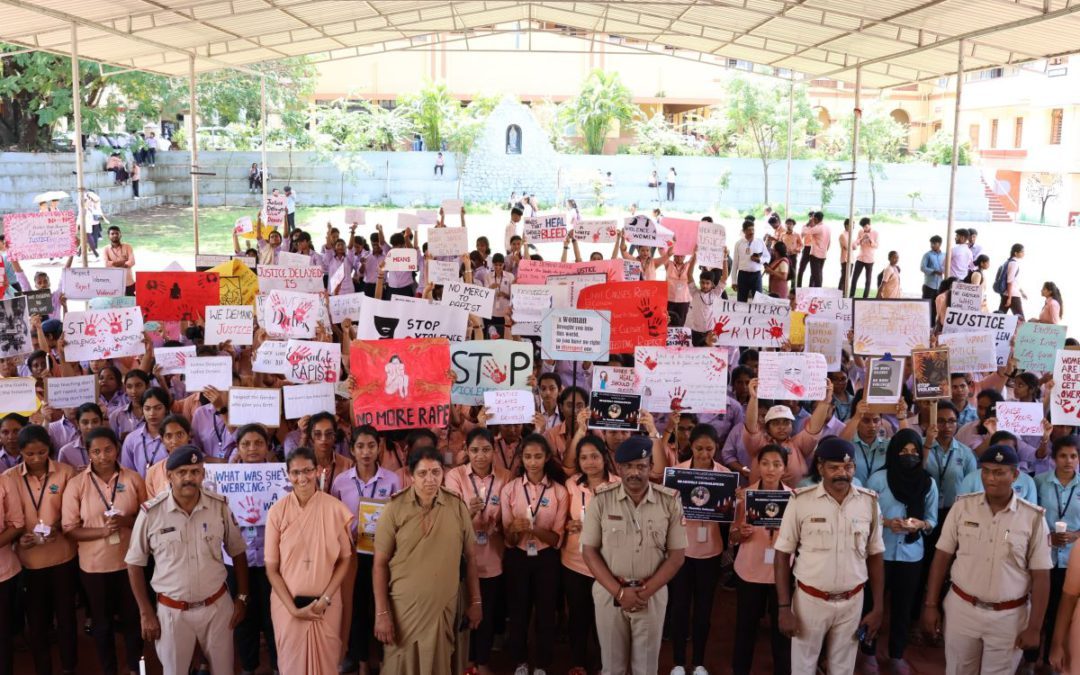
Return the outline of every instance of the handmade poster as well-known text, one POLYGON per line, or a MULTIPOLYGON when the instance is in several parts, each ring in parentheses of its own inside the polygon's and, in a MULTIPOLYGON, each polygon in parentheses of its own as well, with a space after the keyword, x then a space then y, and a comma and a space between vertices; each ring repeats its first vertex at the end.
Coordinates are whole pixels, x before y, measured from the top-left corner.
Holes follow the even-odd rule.
POLYGON ((289 381, 300 384, 328 382, 332 383, 338 380, 341 367, 341 345, 337 343, 290 339, 287 343, 286 352, 286 360, 289 365, 289 371, 286 376, 289 381))
POLYGON ((784 306, 759 303, 745 303, 717 300, 710 307, 708 321, 716 338, 715 346, 761 347, 778 347, 782 345, 789 331, 790 319, 790 309, 784 306))
POLYGON ((595 244, 615 243, 618 232, 618 221, 614 219, 584 219, 577 222, 573 228, 573 238, 580 242, 595 244))
POLYGON ((1000 402, 995 405, 995 417, 997 421, 997 430, 1006 431, 1021 437, 1026 436, 1042 436, 1043 432, 1044 409, 1042 402, 1000 402))
POLYGON ((311 255, 283 250, 277 252, 276 260, 276 264, 283 267, 296 268, 306 268, 312 266, 311 255))
POLYGON ((611 328, 611 315, 609 311, 599 310, 551 309, 545 314, 541 323, 541 359, 549 360, 591 361, 595 362, 608 360, 611 328))
POLYGON ((234 221, 234 225, 233 232, 238 235, 242 235, 252 233, 254 233, 254 224, 250 216, 242 216, 234 221))
POLYGON ((416 214, 419 220, 418 225, 434 225, 438 223, 438 211, 427 209, 417 209, 416 214))
POLYGON ((768 304, 786 307, 790 307, 790 303, 787 299, 781 298, 776 298, 760 292, 755 292, 750 301, 752 303, 768 304))
POLYGON ((204 391, 208 387, 213 387, 221 391, 228 391, 232 386, 232 370, 233 362, 230 356, 198 356, 185 359, 184 370, 185 387, 188 392, 204 391))
POLYGON ((853 306, 854 351, 856 355, 878 355, 909 356, 912 349, 928 347, 930 331, 930 300, 881 300, 856 299, 853 306))
POLYGON ((227 421, 228 425, 238 427, 246 424, 257 423, 270 428, 275 428, 280 424, 281 406, 281 390, 276 388, 260 388, 234 387, 228 391, 228 402, 227 421))
POLYGON ((0 357, 12 357, 31 353, 34 349, 31 335, 30 320, 27 308, 27 298, 23 296, 17 296, 0 301, 0 357))
POLYGON ((995 349, 997 360, 997 367, 1004 366, 1008 360, 1011 349, 1012 342, 1017 330, 1018 318, 1015 314, 992 314, 960 310, 950 307, 946 313, 943 324, 943 333, 958 333, 981 331, 993 331, 995 338, 995 349))
POLYGON ((800 288, 796 289, 796 305, 795 310, 804 313, 808 316, 841 322, 850 325, 852 320, 852 299, 843 297, 839 289, 813 288, 800 288))
POLYGON ((277 229, 281 229, 285 227, 287 212, 287 198, 282 195, 268 195, 265 200, 264 205, 264 215, 263 222, 266 227, 277 229))
POLYGON ((753 526, 763 527, 767 529, 780 529, 781 522, 792 492, 785 490, 748 490, 744 493, 745 499, 746 522, 753 526))
POLYGON ((145 351, 143 329, 144 323, 141 309, 135 307, 100 311, 68 312, 64 318, 65 359, 71 362, 84 361, 142 355, 145 351))
POLYGON ((63 268, 61 282, 61 290, 68 300, 86 300, 99 297, 125 296, 126 290, 126 268, 63 268))
POLYGON ((725 523, 733 522, 735 510, 736 492, 740 478, 737 473, 685 468, 666 467, 664 473, 663 485, 679 492, 683 507, 683 514, 686 520, 707 521, 725 523))
POLYGON ((708 269, 722 269, 726 262, 726 230, 723 225, 714 223, 702 222, 698 226, 697 245, 697 264, 708 269))
POLYGON ((103 310, 121 308, 128 308, 136 306, 136 298, 129 296, 111 296, 107 297, 100 297, 91 299, 87 301, 87 308, 93 310, 103 310))
POLYGON ((687 347, 692 346, 692 332, 690 328, 686 327, 670 327, 669 325, 666 346, 687 347))
POLYGON ((443 211, 444 215, 458 215, 463 211, 464 203, 462 199, 451 199, 447 198, 442 200, 441 207, 443 211))
POLYGON ((375 549, 375 535, 378 522, 386 506, 386 502, 368 498, 362 496, 358 502, 356 553, 367 555, 374 555, 375 549))
POLYGON ((533 348, 529 342, 499 339, 495 340, 474 340, 451 343, 450 356, 454 379, 451 389, 451 402, 455 404, 472 405, 482 405, 486 391, 513 389, 529 389, 528 380, 533 371, 533 348))
POLYGON ((18 261, 74 256, 78 247, 75 211, 49 211, 47 212, 13 213, 3 215, 4 242, 9 259, 18 261))
POLYGON ((330 294, 337 294, 342 284, 345 280, 347 265, 343 264, 337 267, 332 276, 329 277, 327 283, 327 289, 330 294))
POLYGON ((607 275, 607 281, 611 282, 624 281, 625 263, 634 261, 602 260, 576 263, 549 261, 540 261, 525 259, 520 261, 515 279, 515 284, 529 284, 544 285, 549 276, 554 275, 583 274, 592 274, 603 273, 607 275))
POLYGON ((759 354, 758 395, 760 399, 806 401, 822 401, 826 396, 827 370, 824 355, 817 353, 764 351, 759 354))
POLYGON ((352 225, 366 225, 366 216, 365 209, 359 208, 347 208, 345 211, 345 223, 352 225))
POLYGON ((454 281, 443 285, 443 292, 441 298, 441 304, 450 307, 459 309, 489 320, 493 315, 496 289, 467 284, 462 281, 454 281))
POLYGON ((449 341, 442 338, 354 340, 350 349, 350 367, 358 385, 352 392, 353 411, 358 424, 371 424, 380 430, 441 427, 449 423, 451 378, 449 374, 450 368, 449 341))
POLYGON ((835 372, 841 369, 842 362, 841 355, 848 324, 843 324, 835 321, 815 318, 808 318, 805 323, 805 352, 820 354, 825 357, 827 372, 835 372))
POLYGON ((623 430, 636 431, 640 428, 638 420, 641 407, 641 396, 634 394, 623 394, 606 391, 592 390, 589 398, 590 412, 588 424, 588 429, 607 430, 623 430))
POLYGON ((571 307, 570 298, 571 288, 567 286, 552 286, 515 283, 511 288, 511 299, 514 324, 512 328, 513 334, 519 336, 541 336, 542 324, 545 314, 552 308, 562 309, 571 307))
POLYGON ((803 346, 805 343, 805 332, 806 330, 805 323, 807 316, 806 312, 792 311, 790 313, 789 342, 794 346, 803 346))
POLYGON ((98 399, 97 379, 95 375, 82 375, 80 376, 54 377, 45 377, 45 399, 49 406, 55 409, 69 409, 76 408, 85 403, 97 403, 98 399))
POLYGON ((486 408, 488 415, 486 422, 489 425, 520 424, 531 424, 534 420, 536 409, 536 401, 531 391, 523 390, 490 390, 483 393, 483 404, 486 408))
POLYGON ((218 304, 223 305, 250 305, 255 302, 255 298, 259 291, 259 280, 255 272, 246 264, 240 260, 234 259, 232 261, 216 266, 209 271, 219 273, 219 284, 220 296, 218 304))
POLYGON ((226 497, 229 506, 238 523, 244 527, 265 526, 267 513, 273 504, 288 495, 292 489, 286 474, 284 463, 227 464, 223 463, 207 463, 204 467, 205 471, 204 486, 226 497))
POLYGON ((548 276, 547 285, 566 286, 570 287, 570 306, 575 306, 582 290, 590 286, 606 283, 606 275, 601 273, 594 274, 556 275, 548 276))
POLYGON ((938 345, 949 349, 949 355, 950 367, 953 372, 970 373, 986 373, 995 371, 997 367, 996 345, 993 332, 989 331, 944 334, 938 335, 938 345))
POLYGON ((329 308, 331 319, 334 324, 339 324, 347 318, 351 320, 354 324, 359 322, 362 308, 362 299, 364 295, 360 293, 352 293, 348 294, 329 296, 329 308))
POLYGON ((660 222, 661 226, 672 232, 674 241, 674 255, 691 256, 699 241, 699 226, 702 224, 700 220, 669 217, 664 216, 660 222))
MULTIPOLYGON (((629 260, 623 259, 622 261, 623 270, 621 278, 628 281, 637 281, 642 279, 642 263, 638 260, 629 260)), ((610 282, 612 279, 608 278, 610 282)))
POLYGON ((204 344, 215 345, 230 341, 235 346, 247 346, 252 344, 253 336, 255 310, 252 306, 212 305, 205 308, 204 344))
POLYGON ((161 367, 163 375, 182 374, 185 372, 186 363, 187 359, 195 358, 197 350, 196 345, 186 345, 188 346, 170 347, 155 347, 153 354, 156 365, 161 367))
POLYGON ((417 228, 421 223, 419 215, 402 212, 397 213, 397 229, 400 230, 410 229, 415 232, 417 228))
POLYGON ((635 371, 639 379, 644 409, 654 413, 668 413, 674 410, 698 413, 726 414, 728 398, 727 389, 729 361, 727 349, 669 347, 640 347, 634 350, 635 371))
POLYGON ((469 251, 467 228, 459 227, 438 227, 427 230, 428 253, 435 257, 447 256, 457 258, 469 251))
POLYGON ((206 306, 220 304, 219 275, 215 272, 140 272, 136 276, 136 296, 138 305, 143 311, 144 321, 196 321, 204 317, 206 306))
POLYGON ((1018 325, 1013 351, 1018 367, 1024 370, 1040 373, 1046 373, 1052 370, 1057 350, 1064 348, 1068 330, 1067 326, 1061 325, 1038 323, 1029 321, 1018 325))
POLYGON ((392 248, 387 253, 384 259, 384 267, 385 271, 390 272, 396 271, 401 272, 413 272, 418 270, 418 257, 416 249, 408 248, 392 248))
POLYGON ((287 346, 287 342, 279 340, 266 340, 258 348, 253 359, 252 370, 257 373, 275 374, 285 376, 289 371, 289 366, 285 358, 287 346))
POLYGON ((197 254, 195 257, 195 267, 197 272, 205 272, 218 265, 232 261, 234 256, 221 254, 197 254))
POLYGON ((602 366, 592 366, 591 390, 596 391, 633 395, 640 394, 639 378, 634 368, 602 366))
POLYGON ((272 337, 282 337, 304 339, 312 339, 315 335, 319 311, 319 296, 312 293, 273 290, 266 296, 259 324, 272 337))
POLYGON ((633 353, 636 346, 665 346, 668 324, 667 301, 667 283, 659 281, 638 282, 619 282, 587 287, 580 292, 577 305, 579 309, 605 310, 611 312, 611 322, 609 352, 616 354, 633 353))
POLYGON ((335 384, 328 382, 311 384, 289 385, 282 387, 285 418, 291 420, 315 414, 319 412, 329 412, 334 413, 336 409, 335 398, 335 384))
POLYGON ((904 365, 904 359, 871 358, 868 363, 867 370, 867 384, 864 399, 868 404, 872 412, 894 412, 902 394, 904 365))
POLYGON ((461 266, 458 262, 445 261, 432 259, 425 261, 425 269, 427 273, 429 282, 436 284, 444 284, 461 280, 461 276, 459 273, 461 266))
POLYGON ((362 300, 362 310, 357 335, 360 340, 380 340, 414 338, 446 338, 452 341, 465 341, 468 318, 468 312, 457 308, 437 304, 402 302, 389 302, 364 296, 362 300))
POLYGON ((913 350, 911 355, 914 384, 914 399, 919 400, 935 400, 949 398, 951 394, 950 373, 950 351, 948 347, 913 350))
POLYGON ((667 242, 660 239, 655 222, 649 217, 645 215, 637 215, 625 218, 623 231, 625 240, 628 244, 654 247, 665 246, 667 242))
POLYGON ((563 242, 567 236, 566 219, 560 215, 547 215, 523 219, 523 237, 531 243, 563 242))
POLYGON ((12 412, 25 413, 38 410, 39 403, 36 393, 36 380, 32 377, 13 377, 9 378, 0 378, 0 415, 5 415, 12 412))
POLYGON ((983 295, 982 286, 975 284, 970 284, 957 281, 951 286, 949 306, 956 309, 974 312, 982 312, 983 295))
POLYGON ((321 293, 324 289, 322 268, 317 266, 301 267, 287 267, 279 265, 259 265, 257 271, 259 292, 267 293, 273 290, 285 290, 312 293, 321 293))
POLYGON ((42 289, 19 293, 19 295, 26 299, 28 315, 32 316, 37 315, 43 318, 53 313, 52 296, 51 290, 47 289, 42 289))
POLYGON ((1055 385, 1051 399, 1051 422, 1055 425, 1076 426, 1080 425, 1080 350, 1060 349, 1056 355, 1053 377, 1055 385))

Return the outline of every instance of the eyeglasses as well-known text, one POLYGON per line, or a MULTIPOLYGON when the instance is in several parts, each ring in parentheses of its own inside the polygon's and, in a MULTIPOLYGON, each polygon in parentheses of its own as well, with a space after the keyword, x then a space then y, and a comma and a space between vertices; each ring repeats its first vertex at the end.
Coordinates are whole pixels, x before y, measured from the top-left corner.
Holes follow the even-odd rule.
POLYGON ((313 431, 310 436, 314 439, 332 439, 336 437, 336 433, 333 431, 313 431))
POLYGON ((297 469, 292 469, 288 472, 290 477, 294 478, 298 478, 302 476, 306 476, 309 477, 315 474, 317 470, 315 467, 307 467, 309 468, 297 469))
POLYGON ((940 424, 945 425, 949 425, 954 426, 958 424, 958 420, 955 418, 947 419, 943 418, 939 418, 940 424))

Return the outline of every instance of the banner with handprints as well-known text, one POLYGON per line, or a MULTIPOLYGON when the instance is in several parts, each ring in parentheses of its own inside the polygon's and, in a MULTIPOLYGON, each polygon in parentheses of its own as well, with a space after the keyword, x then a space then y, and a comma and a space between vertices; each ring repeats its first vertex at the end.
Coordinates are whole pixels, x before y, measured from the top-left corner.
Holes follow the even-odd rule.
POLYGON ((597 285, 582 289, 577 302, 577 309, 607 310, 611 312, 611 323, 609 352, 613 354, 631 354, 639 346, 666 346, 668 324, 667 301, 667 283, 659 281, 639 282, 620 282, 597 285))
POLYGON ((817 353, 767 351, 760 354, 758 377, 758 395, 760 399, 807 401, 819 401, 824 399, 826 392, 827 363, 824 355, 817 353))
POLYGON ((854 350, 856 355, 880 355, 909 356, 912 349, 928 347, 930 334, 930 303, 925 300, 899 300, 855 299, 853 308, 854 350))
POLYGON ((528 342, 501 339, 465 341, 452 343, 450 353, 451 365, 455 378, 451 388, 451 403, 465 405, 484 405, 484 392, 496 390, 529 389, 528 380, 533 371, 533 349, 528 342))
POLYGON ((761 347, 780 347, 790 333, 790 309, 784 306, 765 303, 753 303, 722 301, 715 301, 710 308, 708 323, 715 337, 715 346, 761 347))
POLYGON ((225 496, 231 511, 241 526, 265 526, 266 514, 271 506, 290 492, 292 488, 285 474, 285 463, 257 463, 253 464, 205 464, 204 487, 225 496))
POLYGON ((708 348, 664 347, 639 347, 634 351, 635 371, 638 376, 642 398, 642 408, 650 412, 665 413, 675 410, 698 413, 726 413, 728 398, 727 389, 728 365, 727 351, 708 348))

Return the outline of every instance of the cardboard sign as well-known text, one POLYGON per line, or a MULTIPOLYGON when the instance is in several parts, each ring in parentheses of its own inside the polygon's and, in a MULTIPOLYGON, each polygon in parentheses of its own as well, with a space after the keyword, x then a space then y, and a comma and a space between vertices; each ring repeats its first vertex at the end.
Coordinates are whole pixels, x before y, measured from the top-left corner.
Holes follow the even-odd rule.
POLYGON ((827 370, 824 355, 817 353, 782 352, 767 351, 760 353, 758 376, 758 395, 760 399, 807 401, 822 401, 826 396, 827 370))
POLYGON ((460 309, 436 304, 404 302, 389 302, 363 296, 362 309, 357 335, 360 340, 377 340, 415 338, 444 338, 454 341, 465 341, 469 313, 460 309))
POLYGON ((1020 437, 1027 436, 1036 436, 1041 437, 1043 433, 1042 425, 1044 418, 1043 404, 1039 402, 1002 402, 995 405, 995 415, 997 422, 997 430, 1002 431, 1007 431, 1020 437))
POLYGON ((451 199, 443 199, 441 205, 444 215, 458 215, 463 211, 464 201, 460 199, 451 199))
POLYGON ((347 208, 345 211, 345 222, 351 225, 366 225, 366 214, 365 209, 359 208, 347 208))
POLYGON ((458 281, 444 284, 441 299, 441 304, 462 310, 486 319, 490 319, 493 313, 496 289, 483 287, 458 281))
POLYGON ((698 413, 710 413, 727 414, 728 351, 724 349, 667 347, 638 347, 634 352, 635 371, 639 381, 644 409, 656 413, 666 413, 675 410, 698 413))
POLYGON ((690 328, 686 327, 668 327, 667 340, 666 345, 670 347, 688 347, 692 346, 692 332, 690 328))
POLYGON ((359 322, 362 309, 362 299, 365 295, 358 293, 352 293, 348 294, 329 296, 329 308, 331 319, 334 324, 339 324, 347 318, 351 319, 354 324, 359 322))
POLYGON ((702 224, 700 220, 668 217, 661 217, 661 226, 672 232, 674 243, 674 255, 691 256, 699 241, 699 226, 702 224))
POLYGON ((279 265, 259 265, 257 271, 259 292, 268 293, 273 290, 284 290, 311 293, 319 293, 324 290, 323 283, 323 271, 321 267, 314 266, 302 267, 287 267, 279 265))
POLYGON ((838 289, 812 288, 797 288, 796 293, 796 305, 795 310, 804 313, 809 317, 825 319, 850 325, 852 320, 852 299, 844 298, 838 289))
POLYGON ((789 331, 790 321, 790 309, 785 306, 762 303, 745 303, 726 301, 715 301, 710 308, 708 321, 716 338, 715 345, 747 347, 778 347, 782 345, 789 331))
POLYGON ((228 425, 239 427, 246 424, 256 423, 271 428, 275 428, 280 424, 281 406, 281 390, 276 388, 258 388, 234 387, 229 390, 227 419, 228 425))
POLYGON ((336 408, 334 383, 322 383, 295 385, 289 385, 282 388, 285 419, 291 420, 324 412, 334 413, 336 408))
POLYGON ((157 365, 161 367, 163 375, 181 374, 185 373, 186 361, 197 356, 197 349, 195 345, 187 345, 189 346, 171 347, 158 347, 154 348, 154 359, 157 365))
POLYGON ((68 300, 86 300, 99 297, 106 297, 125 296, 126 290, 126 268, 63 268, 61 282, 61 290, 68 300))
POLYGON ((84 375, 80 376, 58 377, 45 377, 45 399, 49 406, 56 409, 71 409, 76 408, 85 403, 97 403, 98 399, 97 379, 96 375, 84 375))
POLYGON ((356 549, 357 554, 374 555, 375 551, 375 536, 378 522, 386 506, 386 502, 368 498, 361 497, 358 503, 356 549))
POLYGON ((358 424, 372 424, 377 429, 437 428, 449 424, 451 379, 447 376, 450 370, 449 341, 441 338, 414 339, 354 340, 350 350, 350 367, 358 385, 352 392, 353 411, 358 424))
POLYGON ((609 359, 609 351, 611 324, 610 312, 605 310, 596 311, 565 309, 552 309, 545 314, 541 324, 541 358, 547 360, 593 361, 605 361, 609 359))
POLYGON ((950 295, 949 306, 956 309, 974 312, 982 312, 983 293, 981 285, 959 282, 954 282, 951 287, 950 295))
POLYGON ((253 372, 280 375, 286 375, 289 371, 289 366, 285 358, 287 347, 287 342, 278 340, 266 340, 258 348, 253 359, 252 368, 253 372))
POLYGON ((521 390, 491 390, 483 393, 483 404, 486 408, 488 425, 523 424, 531 424, 534 420, 536 409, 535 399, 531 391, 521 390))
POLYGON ((879 355, 908 356, 912 349, 928 347, 930 334, 930 300, 878 300, 856 299, 853 306, 854 350, 856 355, 879 355))
POLYGON ((26 299, 28 313, 30 316, 37 315, 43 317, 50 315, 54 313, 54 309, 52 301, 52 293, 50 289, 40 289, 21 293, 20 295, 26 299))
POLYGON ((1057 350, 1064 349, 1067 336, 1068 326, 1038 323, 1028 321, 1018 325, 1013 351, 1019 368, 1038 373, 1050 372, 1053 368, 1057 350))
POLYGON ((287 209, 287 198, 282 195, 268 195, 265 200, 263 212, 264 216, 263 221, 265 226, 274 229, 283 229, 286 223, 287 209))
POLYGON ((204 317, 206 306, 220 304, 219 275, 215 272, 138 272, 136 276, 136 296, 139 306, 143 309, 144 321, 196 321, 204 317))
POLYGON ((413 272, 418 270, 418 258, 416 249, 406 248, 393 248, 388 251, 384 261, 384 269, 388 272, 396 271, 401 272, 413 272))
POLYGON ((484 404, 484 393, 495 390, 522 389, 529 390, 528 379, 533 372, 533 349, 528 342, 500 339, 496 340, 475 340, 451 343, 450 358, 455 378, 451 388, 451 402, 455 404, 474 405, 484 404))
POLYGON ((582 290, 591 286, 606 283, 606 275, 602 274, 578 274, 574 275, 553 275, 548 277, 547 281, 547 285, 564 285, 570 287, 570 306, 576 306, 582 290))
POLYGON ((0 356, 5 357, 18 356, 31 353, 33 348, 30 326, 30 318, 28 313, 26 296, 17 296, 0 301, 0 356))
POLYGON ((660 238, 656 224, 651 218, 645 215, 635 215, 627 218, 624 222, 623 232, 625 241, 629 244, 634 245, 655 247, 666 246, 667 241, 660 238))
POLYGON ((230 341, 235 346, 247 346, 252 344, 254 324, 254 308, 250 306, 213 305, 206 307, 205 316, 204 344, 215 345, 230 341))
POLYGON ((511 287, 511 300, 514 324, 512 328, 513 334, 519 336, 540 336, 542 331, 542 322, 548 311, 553 308, 561 309, 571 307, 570 298, 571 288, 567 286, 551 286, 515 283, 511 287))
POLYGON ((77 225, 74 211, 51 211, 47 212, 13 213, 4 215, 3 224, 7 254, 11 260, 26 260, 67 257, 75 255, 77 248, 77 225))
POLYGON ((595 244, 615 243, 618 232, 618 221, 614 219, 585 219, 577 222, 573 228, 573 238, 580 242, 595 244))
POLYGON ((794 346, 803 346, 805 343, 805 336, 806 328, 805 323, 807 316, 806 312, 792 311, 790 313, 789 342, 794 346))
POLYGON ((227 497, 227 502, 232 513, 240 525, 246 527, 255 527, 265 525, 268 512, 271 506, 291 492, 291 485, 287 478, 284 463, 227 464, 221 463, 207 463, 204 467, 205 471, 204 486, 211 490, 227 497))
POLYGON ((523 219, 523 237, 531 243, 563 242, 567 236, 567 228, 565 218, 560 215, 549 215, 523 219))
POLYGON ((518 273, 515 277, 515 284, 542 285, 546 283, 548 277, 554 275, 583 274, 592 274, 603 273, 607 275, 607 281, 616 282, 624 280, 625 262, 631 261, 609 260, 604 260, 575 263, 566 263, 551 261, 539 261, 528 259, 522 259, 518 267, 518 273))
POLYGON ((1011 349, 1012 340, 1017 331, 1018 317, 1014 314, 990 314, 960 310, 949 307, 943 322, 943 333, 958 333, 984 331, 992 331, 995 336, 995 348, 997 359, 997 367, 1004 366, 1008 359, 1011 349))
POLYGON ((253 303, 258 292, 258 277, 249 266, 240 260, 234 259, 231 261, 217 266, 209 270, 219 274, 220 305, 249 305, 253 303))
POLYGON ((250 216, 243 216, 234 221, 233 232, 238 235, 242 235, 252 233, 254 233, 254 224, 250 216))
POLYGON ((438 223, 439 219, 438 211, 427 209, 417 209, 416 214, 419 219, 419 225, 434 225, 438 223))
POLYGON ((0 415, 5 415, 9 413, 29 413, 38 409, 39 403, 36 393, 36 380, 32 377, 14 377, 12 378, 0 378, 0 415))
POLYGON ((697 264, 708 269, 722 269, 726 263, 725 251, 726 247, 726 228, 720 224, 700 222, 697 232, 697 264))
POLYGON ((285 360, 289 365, 289 371, 286 375, 289 381, 302 384, 327 382, 332 383, 337 382, 341 368, 341 345, 337 343, 318 342, 290 339, 287 343, 285 360))
POLYGON ((274 290, 267 295, 263 308, 263 313, 258 324, 272 337, 283 337, 303 339, 311 339, 315 336, 319 311, 319 296, 311 293, 274 290))
POLYGON ((868 363, 865 395, 864 399, 868 404, 871 412, 882 412, 886 413, 895 412, 896 406, 902 395, 904 364, 904 359, 871 358, 868 363))
POLYGON ((955 372, 966 373, 982 373, 991 372, 997 369, 997 360, 994 333, 987 331, 976 332, 944 334, 938 336, 938 345, 949 349, 950 368, 955 372))
POLYGON ((397 230, 403 230, 410 229, 415 232, 417 228, 421 223, 421 219, 418 215, 402 212, 397 213, 397 230))
POLYGON ((221 391, 228 391, 232 386, 232 370, 233 362, 231 356, 209 356, 197 357, 185 359, 184 370, 185 385, 188 392, 204 391, 209 385, 221 391))
POLYGON ((435 257, 458 257, 469 252, 468 235, 467 230, 462 227, 439 227, 428 230, 427 235, 428 248, 426 252, 435 257))
POLYGON ((1080 350, 1061 349, 1057 351, 1053 375, 1055 385, 1051 399, 1051 421, 1053 425, 1080 426, 1080 350))
POLYGON ((786 490, 748 490, 744 492, 746 521, 749 525, 772 529, 780 529, 784 513, 792 493, 786 490))
POLYGON ((589 398, 590 412, 588 424, 588 429, 611 430, 625 430, 636 431, 640 428, 638 420, 641 407, 641 396, 634 394, 625 394, 593 390, 589 398))
POLYGON ((84 361, 142 355, 145 350, 143 339, 143 317, 141 309, 136 307, 99 311, 68 312, 64 318, 65 359, 71 362, 84 361))
POLYGON ((805 352, 821 354, 825 359, 827 372, 835 372, 841 370, 842 360, 842 350, 848 324, 843 324, 835 321, 812 318, 805 322, 805 352))
POLYGON ((588 287, 581 291, 577 305, 579 309, 607 310, 611 313, 610 353, 620 354, 633 353, 637 346, 665 346, 668 325, 667 300, 667 283, 658 281, 618 282, 588 287))
POLYGON ((683 507, 684 516, 686 520, 726 523, 733 522, 735 510, 735 494, 738 487, 739 477, 737 473, 695 469, 667 467, 664 473, 663 485, 679 492, 683 507))
POLYGON ((459 273, 461 267, 459 263, 455 262, 436 260, 432 259, 425 262, 425 269, 427 273, 429 282, 436 284, 443 284, 460 281, 461 277, 459 273))
POLYGON ((945 346, 940 348, 912 350, 912 361, 914 384, 914 399, 919 400, 934 400, 945 399, 951 397, 950 370, 950 350, 945 346))
POLYGON ((199 254, 195 256, 195 265, 196 271, 202 272, 210 269, 218 265, 229 262, 233 259, 233 255, 213 254, 199 254))

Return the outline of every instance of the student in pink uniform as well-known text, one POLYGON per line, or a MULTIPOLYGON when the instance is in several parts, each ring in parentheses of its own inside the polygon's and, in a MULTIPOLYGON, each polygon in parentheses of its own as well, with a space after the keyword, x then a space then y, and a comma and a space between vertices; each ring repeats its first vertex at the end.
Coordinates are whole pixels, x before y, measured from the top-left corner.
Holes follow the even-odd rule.
MULTIPOLYGON (((798 434, 793 434, 794 415, 787 406, 779 405, 771 407, 765 415, 763 427, 758 421, 759 402, 757 393, 758 381, 755 377, 749 382, 750 400, 747 407, 743 433, 744 446, 750 457, 756 457, 758 449, 773 442, 790 450, 783 478, 787 485, 797 485, 808 472, 808 460, 812 455, 820 434, 829 418, 829 405, 833 397, 833 383, 827 380, 825 398, 816 403, 814 411, 798 434)), ((760 479, 756 460, 751 461, 750 482, 760 479)))
POLYGON ((1056 324, 1060 323, 1063 315, 1063 308, 1061 292, 1054 282, 1045 282, 1042 288, 1041 293, 1045 300, 1045 302, 1038 318, 1038 323, 1056 324))
POLYGON ((875 252, 878 247, 878 232, 871 229, 871 220, 867 216, 859 220, 860 231, 853 234, 854 240, 852 250, 858 250, 850 285, 850 297, 854 298, 860 275, 865 270, 865 280, 863 297, 869 297, 869 293, 875 259, 875 252))

